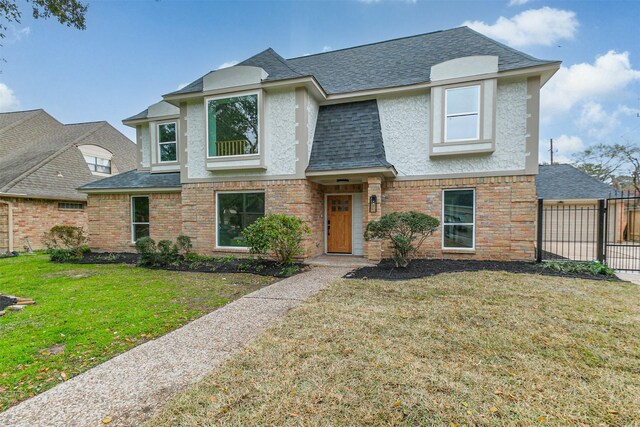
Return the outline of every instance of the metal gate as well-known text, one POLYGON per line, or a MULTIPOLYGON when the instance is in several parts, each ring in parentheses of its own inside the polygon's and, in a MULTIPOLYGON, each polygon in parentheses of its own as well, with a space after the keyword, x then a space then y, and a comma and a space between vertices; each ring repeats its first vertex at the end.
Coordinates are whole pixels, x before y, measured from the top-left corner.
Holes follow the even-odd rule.
POLYGON ((574 203, 555 201, 549 202, 539 199, 538 204, 537 261, 549 260, 600 261, 617 270, 640 271, 640 196, 636 194, 627 194, 600 200, 596 202, 574 203))

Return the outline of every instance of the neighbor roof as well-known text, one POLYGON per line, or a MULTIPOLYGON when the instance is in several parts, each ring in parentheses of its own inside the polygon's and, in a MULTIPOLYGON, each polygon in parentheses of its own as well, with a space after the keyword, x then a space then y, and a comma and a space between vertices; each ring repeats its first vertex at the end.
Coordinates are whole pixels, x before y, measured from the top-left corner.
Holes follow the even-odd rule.
POLYGON ((307 171, 325 171, 380 167, 389 168, 393 167, 386 159, 381 130, 377 100, 366 101, 332 105, 320 107, 313 141, 312 150, 307 171))
POLYGON ((121 174, 95 181, 87 184, 79 188, 80 191, 110 189, 135 189, 158 188, 181 188, 180 172, 153 174, 147 171, 132 170, 121 174))
POLYGON ((555 164, 553 165, 540 165, 539 169, 539 173, 536 178, 536 183, 537 197, 548 200, 594 199, 604 199, 612 196, 616 192, 613 188, 571 165, 565 164, 555 164))
MULTIPOLYGON (((328 94, 333 94, 401 86, 419 83, 429 82, 431 67, 442 62, 463 57, 479 55, 498 56, 498 70, 504 71, 543 65, 557 62, 537 59, 493 40, 467 27, 461 27, 452 29, 396 39, 317 54, 288 59, 283 58, 270 48, 238 64, 261 67, 269 74, 265 81, 276 81, 305 76, 313 76, 328 94)), ((181 89, 167 94, 172 95, 201 92, 203 88, 203 78, 200 78, 181 89)))
POLYGON ((117 154, 122 154, 121 165, 130 163, 123 160, 126 156, 135 155, 135 145, 105 121, 63 125, 43 110, 39 110, 0 113, 0 193, 28 196, 39 198, 84 199, 86 195, 79 193, 76 187, 96 178, 91 173, 80 151, 74 152, 67 151, 77 145, 90 144, 94 145, 115 144, 122 148, 117 154))

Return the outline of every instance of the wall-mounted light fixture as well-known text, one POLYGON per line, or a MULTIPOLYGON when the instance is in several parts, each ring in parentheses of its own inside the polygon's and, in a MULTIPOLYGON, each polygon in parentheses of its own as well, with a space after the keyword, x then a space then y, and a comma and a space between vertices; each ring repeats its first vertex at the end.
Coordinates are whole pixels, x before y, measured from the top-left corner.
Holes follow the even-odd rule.
POLYGON ((376 213, 377 211, 377 196, 375 195, 371 195, 369 199, 369 212, 372 213, 376 213))

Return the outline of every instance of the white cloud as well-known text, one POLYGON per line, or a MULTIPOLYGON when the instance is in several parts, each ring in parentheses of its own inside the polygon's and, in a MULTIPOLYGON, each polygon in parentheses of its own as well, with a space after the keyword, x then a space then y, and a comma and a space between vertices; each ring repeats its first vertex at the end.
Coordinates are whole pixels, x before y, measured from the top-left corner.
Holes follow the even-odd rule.
POLYGON ((4 83, 0 83, 0 112, 4 112, 11 111, 18 109, 20 104, 19 101, 12 90, 4 83))
POLYGON ((187 83, 182 83, 177 86, 177 90, 179 90, 187 86, 189 84, 187 83))
POLYGON ((236 65, 240 62, 236 60, 231 60, 233 61, 229 61, 225 62, 218 67, 217 69, 219 70, 220 69, 231 67, 236 65))
POLYGON ((521 6, 526 4, 530 2, 532 0, 510 0, 508 6, 521 6))
MULTIPOLYGON (((573 156, 578 153, 584 150, 585 146, 581 138, 577 136, 571 136, 563 134, 559 137, 553 138, 554 154, 554 163, 569 163, 573 161, 573 156)), ((548 162, 550 159, 550 140, 542 140, 539 142, 540 150, 540 162, 548 162)))
POLYGON ((547 7, 542 8, 527 10, 511 18, 499 17, 495 24, 487 24, 481 21, 466 21, 462 24, 490 37, 503 41, 512 46, 522 46, 539 45, 550 46, 562 39, 573 39, 579 25, 575 12, 547 7))
POLYGON ((323 45, 322 52, 327 52, 332 50, 331 46, 325 45, 324 47, 323 45))
POLYGON ((13 25, 7 25, 4 38, 1 42, 6 45, 11 44, 18 42, 24 38, 28 37, 30 35, 31 31, 30 27, 25 27, 18 29, 13 25))
POLYGON ((601 104, 591 101, 589 101, 583 105, 580 117, 577 122, 578 126, 583 129, 586 130, 589 137, 601 140, 612 132, 620 123, 617 117, 620 110, 610 114, 605 111, 601 104))
POLYGON ((541 111, 544 121, 561 112, 568 111, 578 103, 591 100, 598 100, 614 96, 632 82, 640 79, 640 70, 634 70, 631 66, 628 52, 618 53, 612 50, 606 54, 596 58, 594 64, 585 63, 575 64, 569 67, 562 67, 543 88, 541 94, 541 111))

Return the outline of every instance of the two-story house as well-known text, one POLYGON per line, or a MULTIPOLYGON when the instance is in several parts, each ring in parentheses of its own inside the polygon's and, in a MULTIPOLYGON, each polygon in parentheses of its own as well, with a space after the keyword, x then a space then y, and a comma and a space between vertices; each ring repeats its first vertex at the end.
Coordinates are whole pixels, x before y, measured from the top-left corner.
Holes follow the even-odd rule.
POLYGON ((88 217, 86 207, 87 194, 77 191, 78 186, 136 168, 136 147, 133 142, 106 122, 63 124, 41 109, 0 113, 0 254, 28 249, 44 249, 43 234, 56 225, 69 225, 88 228, 88 217))
POLYGON ((155 239, 172 239, 181 233, 192 237, 196 251, 207 254, 245 252, 242 230, 255 219, 273 211, 305 218, 313 233, 305 242, 305 258, 325 253, 360 255, 374 261, 390 255, 382 243, 362 239, 366 224, 388 212, 415 210, 440 218, 442 226, 424 246, 422 255, 432 257, 466 257, 480 259, 532 259, 534 254, 540 87, 559 69, 559 62, 536 59, 492 40, 468 28, 463 27, 285 60, 270 48, 230 68, 212 71, 181 89, 164 95, 162 100, 123 122, 137 129, 137 170, 81 187, 88 195, 91 244, 96 250, 127 251, 136 239, 149 235, 155 239))

